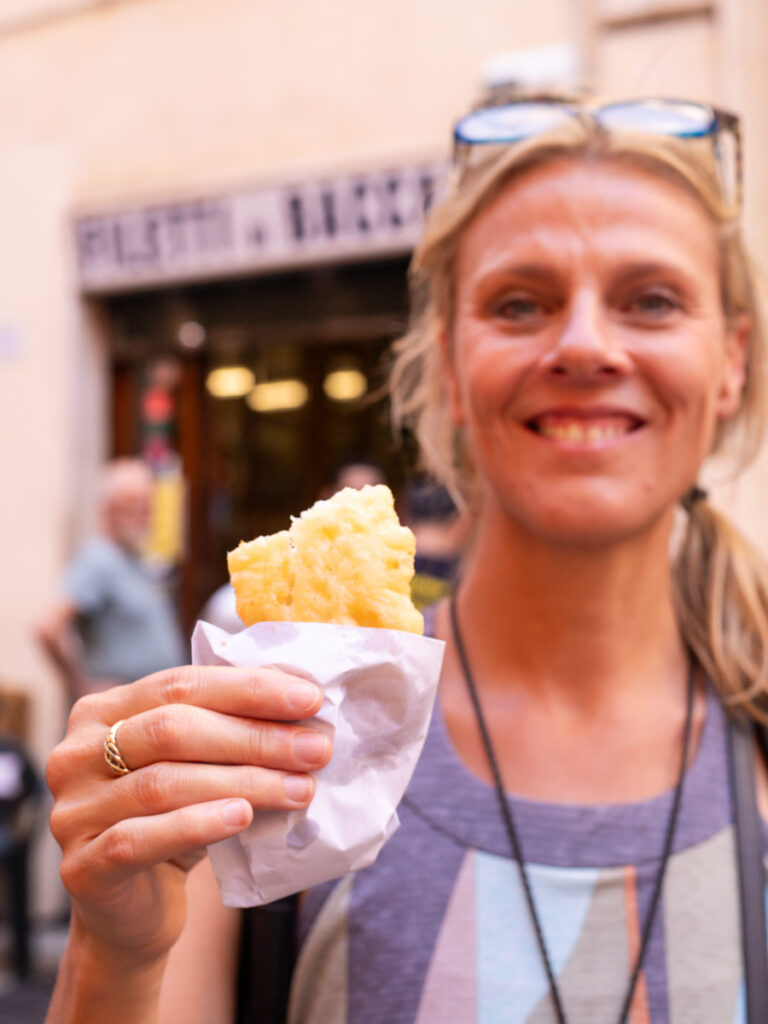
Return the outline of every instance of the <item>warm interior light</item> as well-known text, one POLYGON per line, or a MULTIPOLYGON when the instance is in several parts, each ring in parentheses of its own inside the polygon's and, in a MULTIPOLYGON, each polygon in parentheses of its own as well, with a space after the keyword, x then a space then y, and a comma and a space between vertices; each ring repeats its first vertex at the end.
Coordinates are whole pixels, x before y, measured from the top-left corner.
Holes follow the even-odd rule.
POLYGON ((340 369, 327 373, 323 383, 323 388, 327 397, 333 401, 342 402, 350 401, 359 398, 367 392, 367 380, 365 374, 355 369, 340 369))
POLYGON ((213 397, 222 398, 242 397, 250 392, 254 385, 254 373, 245 366, 223 366, 210 371, 206 379, 206 388, 213 397))
POLYGON ((307 402, 309 395, 309 389, 303 381, 293 378, 261 382, 255 385, 248 395, 246 400, 249 407, 256 412, 272 412, 283 411, 300 408, 307 402))

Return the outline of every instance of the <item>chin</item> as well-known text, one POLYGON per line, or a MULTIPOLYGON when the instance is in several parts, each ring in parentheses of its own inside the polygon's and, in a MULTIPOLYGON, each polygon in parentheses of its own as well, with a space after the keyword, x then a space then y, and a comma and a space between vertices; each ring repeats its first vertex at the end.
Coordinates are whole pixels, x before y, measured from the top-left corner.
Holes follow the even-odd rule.
POLYGON ((638 500, 638 496, 563 494, 558 500, 535 506, 529 502, 507 506, 506 513, 510 521, 519 525, 526 533, 558 546, 593 548, 613 545, 638 539, 645 534, 653 534, 663 525, 666 529, 672 522, 675 502, 653 504, 638 500))
POLYGON ((133 553, 139 555, 143 550, 148 536, 146 530, 139 533, 127 533, 122 535, 122 544, 133 553))

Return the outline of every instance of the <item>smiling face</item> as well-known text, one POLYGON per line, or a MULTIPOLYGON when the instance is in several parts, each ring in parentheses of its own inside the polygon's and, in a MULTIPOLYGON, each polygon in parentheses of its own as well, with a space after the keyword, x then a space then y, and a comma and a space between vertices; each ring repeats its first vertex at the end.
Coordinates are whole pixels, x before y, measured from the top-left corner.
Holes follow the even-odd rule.
POLYGON ((718 420, 735 413, 742 389, 746 327, 727 327, 721 304, 718 249, 714 227, 701 203, 681 187, 642 168, 618 161, 585 161, 564 158, 527 171, 510 183, 466 228, 457 251, 454 312, 449 347, 449 390, 455 420, 462 425, 482 484, 483 516, 501 515, 525 531, 566 543, 606 542, 633 533, 669 514, 695 478, 711 445, 718 420))

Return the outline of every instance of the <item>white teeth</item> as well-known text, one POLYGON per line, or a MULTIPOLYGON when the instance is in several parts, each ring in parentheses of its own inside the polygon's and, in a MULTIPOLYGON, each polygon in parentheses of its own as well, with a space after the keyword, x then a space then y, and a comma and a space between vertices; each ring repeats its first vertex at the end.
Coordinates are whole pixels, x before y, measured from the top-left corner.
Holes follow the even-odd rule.
POLYGON ((576 443, 584 443, 597 442, 618 437, 629 432, 629 427, 616 424, 584 424, 574 421, 559 423, 546 422, 538 424, 538 431, 542 436, 558 440, 576 443))

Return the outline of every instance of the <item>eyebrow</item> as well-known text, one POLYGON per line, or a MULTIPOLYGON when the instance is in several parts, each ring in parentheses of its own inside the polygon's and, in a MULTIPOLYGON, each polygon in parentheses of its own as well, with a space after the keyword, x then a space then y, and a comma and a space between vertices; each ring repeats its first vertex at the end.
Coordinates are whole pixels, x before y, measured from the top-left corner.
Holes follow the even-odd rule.
MULTIPOLYGON (((673 277, 679 281, 690 276, 690 271, 687 267, 674 262, 642 259, 633 260, 630 254, 625 260, 620 253, 610 275, 612 286, 658 276, 673 277)), ((548 263, 530 262, 515 263, 511 262, 488 267, 480 272, 479 281, 496 281, 513 278, 544 284, 560 279, 562 275, 561 269, 548 263)))
POLYGON ((534 281, 548 282, 561 276, 560 271, 545 263, 528 262, 530 263, 501 263, 484 268, 481 268, 480 279, 488 279, 523 278, 534 281))
POLYGON ((625 279, 652 277, 659 275, 672 275, 679 277, 689 273, 686 267, 674 263, 657 261, 644 261, 639 262, 632 262, 627 265, 617 265, 615 272, 615 277, 620 282, 625 279))

